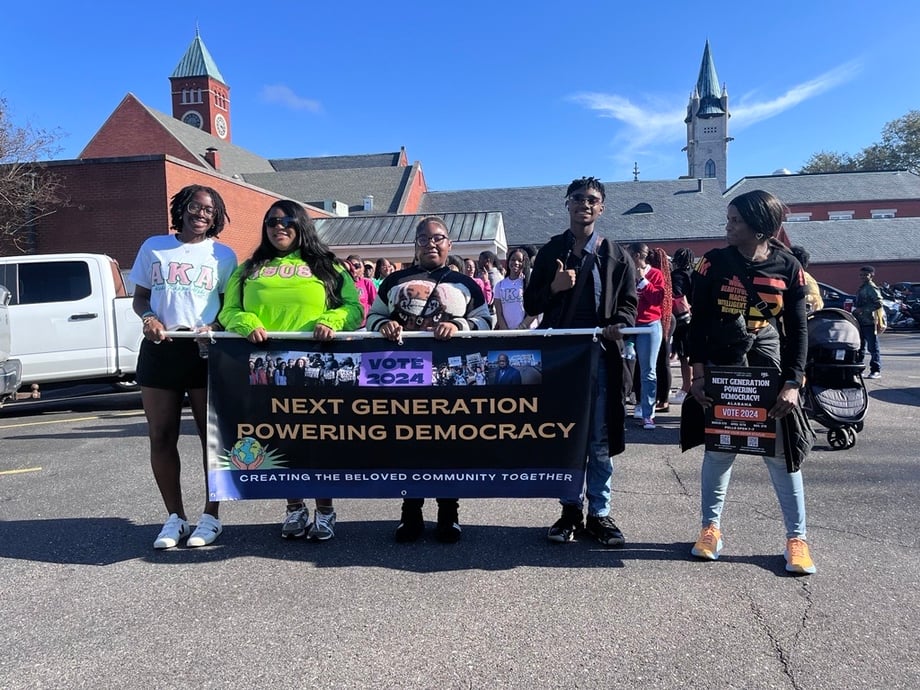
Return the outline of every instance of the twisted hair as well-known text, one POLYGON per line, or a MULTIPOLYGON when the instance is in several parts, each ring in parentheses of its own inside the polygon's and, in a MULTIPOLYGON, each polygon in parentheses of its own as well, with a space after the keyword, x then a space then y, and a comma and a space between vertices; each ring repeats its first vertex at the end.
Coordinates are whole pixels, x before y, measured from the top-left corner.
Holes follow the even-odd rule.
POLYGON ((690 269, 694 262, 695 256, 690 248, 680 248, 675 251, 672 259, 673 269, 676 270, 683 270, 690 269))
POLYGON ((569 185, 566 191, 566 197, 570 196, 575 191, 582 188, 589 189, 594 189, 600 193, 602 201, 605 201, 606 196, 604 184, 598 179, 592 176, 573 180, 569 185))
POLYGON ((212 218, 212 226, 206 231, 206 237, 217 237, 223 229, 226 222, 230 221, 224 201, 218 192, 213 188, 201 185, 190 185, 183 188, 171 198, 170 211, 171 229, 181 233, 183 226, 183 216, 188 204, 199 191, 210 195, 215 213, 212 218))
POLYGON ((279 252, 269 240, 267 222, 270 213, 276 208, 281 210, 285 215, 294 219, 293 226, 296 232, 295 245, 300 257, 309 267, 311 271, 324 285, 327 309, 339 308, 344 303, 341 294, 344 278, 342 271, 336 269, 343 264, 318 236, 313 221, 300 204, 289 200, 280 200, 273 203, 263 219, 260 243, 250 258, 246 260, 241 290, 247 276, 251 275, 268 262, 280 256, 279 252))

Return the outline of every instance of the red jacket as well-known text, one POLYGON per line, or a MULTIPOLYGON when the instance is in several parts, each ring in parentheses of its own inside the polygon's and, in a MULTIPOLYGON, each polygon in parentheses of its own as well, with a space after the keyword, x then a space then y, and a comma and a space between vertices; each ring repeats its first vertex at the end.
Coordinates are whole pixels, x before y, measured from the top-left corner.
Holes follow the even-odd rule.
POLYGON ((664 277, 659 269, 649 266, 645 276, 646 285, 640 289, 641 279, 637 284, 638 310, 636 321, 637 326, 651 323, 662 319, 662 305, 665 289, 664 277))

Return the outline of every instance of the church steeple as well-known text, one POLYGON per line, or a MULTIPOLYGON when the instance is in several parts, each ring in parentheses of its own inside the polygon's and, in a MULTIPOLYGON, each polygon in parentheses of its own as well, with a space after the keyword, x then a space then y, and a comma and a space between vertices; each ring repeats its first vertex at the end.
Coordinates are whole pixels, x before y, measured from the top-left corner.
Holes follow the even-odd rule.
POLYGON ((722 189, 726 189, 727 179, 727 143, 733 139, 728 136, 728 121, 730 114, 728 107, 728 93, 725 87, 719 88, 719 82, 709 44, 707 39, 704 49, 698 77, 687 108, 687 145, 685 149, 688 157, 688 176, 692 178, 718 178, 722 189))
POLYGON ((195 37, 170 77, 172 96, 172 114, 177 119, 227 141, 231 140, 231 129, 229 89, 209 52, 203 42, 196 27, 195 37))

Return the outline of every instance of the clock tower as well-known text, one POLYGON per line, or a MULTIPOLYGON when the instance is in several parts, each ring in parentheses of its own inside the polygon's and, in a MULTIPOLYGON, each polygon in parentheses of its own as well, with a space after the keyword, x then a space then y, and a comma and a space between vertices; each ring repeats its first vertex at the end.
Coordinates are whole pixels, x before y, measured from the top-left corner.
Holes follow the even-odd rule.
POLYGON ((231 140, 229 89, 196 29, 196 35, 183 57, 170 77, 172 97, 172 113, 175 118, 228 142, 231 140))

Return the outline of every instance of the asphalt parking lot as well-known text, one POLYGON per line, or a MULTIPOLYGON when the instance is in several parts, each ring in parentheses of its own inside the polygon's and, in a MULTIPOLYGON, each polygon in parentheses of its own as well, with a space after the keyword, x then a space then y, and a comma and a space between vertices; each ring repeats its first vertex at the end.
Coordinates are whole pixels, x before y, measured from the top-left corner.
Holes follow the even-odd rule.
MULTIPOLYGON (((399 501, 337 500, 337 537, 328 543, 285 542, 278 537, 282 501, 249 501, 223 505, 224 533, 212 547, 153 551, 151 545, 165 517, 147 463, 146 427, 137 394, 106 395, 14 405, 0 409, 0 635, 0 687, 182 688, 253 687, 414 688, 915 688, 920 686, 920 570, 917 497, 920 480, 920 333, 889 333, 882 337, 883 379, 868 382, 870 414, 853 450, 833 451, 822 434, 805 468, 810 543, 819 573, 809 577, 791 577, 783 568, 784 531, 764 464, 753 457, 737 462, 723 521, 725 548, 719 562, 698 562, 688 555, 698 530, 700 451, 678 452, 676 405, 652 432, 630 425, 627 453, 617 459, 613 512, 629 543, 615 551, 587 541, 554 546, 545 540, 545 530, 559 515, 553 500, 462 500, 463 541, 442 546, 429 535, 412 545, 392 541, 399 501)), ((186 413, 184 486, 190 513, 204 500, 198 446, 186 413)))

